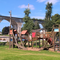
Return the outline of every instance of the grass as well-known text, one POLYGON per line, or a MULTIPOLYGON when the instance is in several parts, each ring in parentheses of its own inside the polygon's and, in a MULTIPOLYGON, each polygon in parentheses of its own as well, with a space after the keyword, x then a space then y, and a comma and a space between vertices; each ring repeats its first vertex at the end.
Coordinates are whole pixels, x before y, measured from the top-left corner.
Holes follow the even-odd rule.
POLYGON ((12 49, 12 47, 10 50, 8 46, 0 46, 0 60, 60 60, 60 53, 47 51, 30 51, 24 50, 20 50, 16 48, 12 49))
MULTIPOLYGON (((5 36, 9 36, 10 35, 5 35, 5 36)), ((0 35, 1 36, 2 36, 4 35, 0 35)))

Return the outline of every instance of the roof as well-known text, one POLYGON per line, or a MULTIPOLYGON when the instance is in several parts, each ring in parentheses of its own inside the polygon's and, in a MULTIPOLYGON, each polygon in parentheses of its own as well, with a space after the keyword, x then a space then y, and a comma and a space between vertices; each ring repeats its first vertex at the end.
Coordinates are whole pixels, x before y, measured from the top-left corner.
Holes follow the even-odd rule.
POLYGON ((22 34, 26 34, 27 32, 27 30, 24 30, 20 33, 22 34))
POLYGON ((41 29, 35 29, 37 30, 32 30, 32 32, 40 32, 41 29))

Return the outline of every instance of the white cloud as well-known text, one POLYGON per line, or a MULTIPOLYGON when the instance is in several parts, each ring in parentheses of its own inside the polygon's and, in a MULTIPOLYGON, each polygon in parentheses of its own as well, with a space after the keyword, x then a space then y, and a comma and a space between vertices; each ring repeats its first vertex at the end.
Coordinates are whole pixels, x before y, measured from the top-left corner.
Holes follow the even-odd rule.
POLYGON ((44 2, 46 0, 37 0, 37 2, 44 2))
POLYGON ((50 3, 55 4, 60 0, 37 0, 39 2, 44 2, 45 1, 45 3, 49 2, 50 3))
POLYGON ((46 3, 48 2, 54 4, 55 4, 59 1, 57 0, 47 0, 46 3))
POLYGON ((31 18, 43 19, 44 19, 44 17, 38 16, 32 16, 31 18))
MULTIPOLYGON (((28 8, 28 5, 19 5, 21 6, 17 6, 20 8, 28 8)), ((33 5, 29 5, 29 9, 34 10, 35 9, 33 5)))

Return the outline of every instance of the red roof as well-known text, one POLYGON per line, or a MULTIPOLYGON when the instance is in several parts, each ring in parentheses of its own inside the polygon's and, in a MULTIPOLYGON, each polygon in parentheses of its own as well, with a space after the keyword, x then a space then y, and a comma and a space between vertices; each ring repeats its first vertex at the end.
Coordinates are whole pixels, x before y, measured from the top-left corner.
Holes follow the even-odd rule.
POLYGON ((24 30, 20 33, 22 34, 26 34, 27 32, 27 30, 24 30))

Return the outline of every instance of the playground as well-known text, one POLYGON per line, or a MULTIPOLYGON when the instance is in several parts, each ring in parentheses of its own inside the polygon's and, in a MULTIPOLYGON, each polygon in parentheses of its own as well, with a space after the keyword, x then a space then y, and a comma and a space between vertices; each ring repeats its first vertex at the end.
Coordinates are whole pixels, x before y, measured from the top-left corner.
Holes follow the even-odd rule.
POLYGON ((23 30, 19 36, 17 30, 11 29, 10 30, 10 37, 9 48, 12 48, 10 47, 15 48, 17 45, 18 49, 29 50, 36 51, 47 50, 56 51, 60 51, 60 34, 59 36, 60 32, 59 34, 60 30, 60 25, 53 25, 53 28, 51 32, 42 32, 44 31, 40 32, 41 30, 42 29, 32 30, 32 34, 30 36, 27 30, 23 30))
MULTIPOLYGON (((10 21, 11 20, 11 22, 10 22, 10 27, 9 27, 9 48, 17 48, 21 50, 22 49, 22 50, 32 50, 32 51, 51 50, 51 51, 60 51, 60 25, 53 25, 53 27, 52 27, 52 31, 48 32, 45 29, 36 29, 36 30, 32 30, 32 32, 29 34, 29 32, 26 30, 21 31, 21 25, 22 25, 22 22, 18 20, 17 22, 14 17, 6 17, 6 16, 0 16, 3 17, 3 19, 7 19, 7 21, 10 21), (8 18, 8 19, 7 18, 8 18), (13 19, 13 20, 12 19, 13 19), (12 22, 12 23, 11 23, 12 22)), ((10 14, 11 15, 11 14, 10 14)), ((2 21, 2 20, 1 21, 2 21)))

